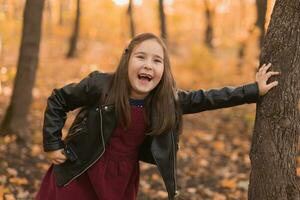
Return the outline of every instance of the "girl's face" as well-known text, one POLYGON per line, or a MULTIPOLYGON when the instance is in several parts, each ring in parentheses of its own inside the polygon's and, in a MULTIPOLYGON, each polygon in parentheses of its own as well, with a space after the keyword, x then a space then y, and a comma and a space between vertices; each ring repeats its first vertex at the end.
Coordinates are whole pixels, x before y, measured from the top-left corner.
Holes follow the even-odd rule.
POLYGON ((130 85, 131 85, 130 98, 137 99, 144 99, 158 84, 163 74, 164 68, 164 54, 162 46, 154 39, 150 39, 144 41, 136 46, 133 50, 129 60, 128 70, 128 74, 130 85))

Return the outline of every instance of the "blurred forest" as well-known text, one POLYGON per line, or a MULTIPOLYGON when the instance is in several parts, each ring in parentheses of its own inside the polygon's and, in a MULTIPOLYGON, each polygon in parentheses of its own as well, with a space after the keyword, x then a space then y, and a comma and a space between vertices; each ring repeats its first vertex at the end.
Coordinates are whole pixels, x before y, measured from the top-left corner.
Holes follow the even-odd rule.
MULTIPOLYGON (((107 0, 89 1, 85 0, 45 0, 44 5, 40 45, 36 74, 33 78, 32 99, 29 105, 29 113, 24 115, 27 120, 21 134, 24 141, 17 143, 18 135, 13 130, 8 134, 0 136, 0 199, 33 199, 45 172, 50 165, 42 150, 42 133, 43 115, 47 98, 53 89, 80 80, 90 72, 96 70, 109 72, 115 70, 122 52, 132 36, 144 32, 152 32, 166 39, 170 53, 172 68, 178 87, 186 89, 205 89, 246 84, 255 81, 255 74, 259 64, 260 46, 265 29, 268 25, 275 1, 235 0, 107 0)), ((201 113, 184 117, 184 132, 181 137, 178 161, 178 185, 180 193, 179 199, 192 200, 223 200, 227 199, 234 200, 247 199, 250 168, 249 152, 255 115, 255 104, 201 113)), ((4 119, 13 91, 14 78, 16 77, 22 31, 25 0, 0 0, 0 121, 4 119)), ((139 200, 167 199, 167 195, 161 178, 156 167, 141 162, 141 172, 139 200)), ((76 111, 70 113, 64 130, 65 135, 76 111)), ((21 106, 26 106, 26 100, 21 106)))

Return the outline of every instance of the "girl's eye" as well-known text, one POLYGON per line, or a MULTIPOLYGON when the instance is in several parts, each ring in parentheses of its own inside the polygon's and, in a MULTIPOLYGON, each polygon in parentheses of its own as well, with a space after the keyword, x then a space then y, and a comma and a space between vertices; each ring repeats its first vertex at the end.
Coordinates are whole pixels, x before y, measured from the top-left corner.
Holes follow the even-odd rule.
POLYGON ((137 56, 137 58, 142 59, 144 59, 144 56, 137 56))
POLYGON ((153 61, 157 62, 155 63, 162 63, 162 61, 157 59, 153 61))

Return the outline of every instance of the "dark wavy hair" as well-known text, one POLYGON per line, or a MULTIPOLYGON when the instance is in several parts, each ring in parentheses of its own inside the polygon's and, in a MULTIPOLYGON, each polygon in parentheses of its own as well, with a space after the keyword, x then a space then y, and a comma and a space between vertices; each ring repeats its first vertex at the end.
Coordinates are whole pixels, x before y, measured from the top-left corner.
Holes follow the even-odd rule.
POLYGON ((178 99, 176 91, 176 84, 172 74, 167 48, 162 39, 151 33, 144 33, 134 37, 124 51, 122 55, 118 66, 113 75, 109 93, 108 92, 107 102, 115 105, 115 109, 118 120, 125 129, 128 128, 131 122, 131 111, 129 102, 131 87, 128 75, 128 66, 130 57, 135 47, 144 41, 149 40, 155 40, 160 44, 163 49, 164 57, 164 69, 162 77, 158 84, 148 95, 145 99, 145 116, 147 127, 147 135, 158 135, 177 127, 181 122, 181 113, 179 113, 179 107, 177 99, 178 99), (156 120, 152 120, 153 117, 156 120))

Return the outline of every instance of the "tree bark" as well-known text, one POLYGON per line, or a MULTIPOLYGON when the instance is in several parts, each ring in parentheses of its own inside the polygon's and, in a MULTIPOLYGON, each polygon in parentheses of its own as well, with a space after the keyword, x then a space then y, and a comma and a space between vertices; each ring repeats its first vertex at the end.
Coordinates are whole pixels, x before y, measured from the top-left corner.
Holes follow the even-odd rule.
POLYGON ((32 99, 32 90, 34 85, 37 68, 38 64, 39 56, 39 49, 41 36, 42 18, 43 11, 44 5, 44 0, 27 0, 25 6, 23 18, 23 26, 19 57, 18 61, 16 77, 15 76, 13 92, 10 103, 5 114, 3 121, 1 125, 1 130, 0 134, 3 135, 14 133, 17 135, 18 139, 22 139, 26 138, 28 127, 27 117, 32 99))
POLYGON ((168 37, 166 23, 166 18, 164 10, 163 0, 159 0, 159 8, 160 22, 161 36, 167 43, 168 37))
POLYGON ((248 195, 249 200, 300 200, 299 188, 296 182, 296 163, 297 147, 300 128, 300 119, 299 115, 300 103, 299 99, 300 95, 300 29, 300 0, 277 0, 275 4, 270 23, 265 39, 261 54, 260 63, 272 63, 272 71, 281 71, 280 77, 274 77, 270 78, 271 83, 275 79, 279 80, 279 85, 266 94, 257 104, 257 110, 250 156, 251 162, 251 168, 250 181, 248 195))
POLYGON ((211 6, 210 6, 208 1, 206 0, 204 1, 205 7, 205 15, 206 21, 205 38, 205 43, 207 47, 212 49, 213 47, 212 41, 213 39, 213 22, 212 18, 213 12, 211 6))
POLYGON ((130 25, 130 33, 132 39, 135 35, 135 26, 133 14, 133 4, 132 0, 129 0, 128 8, 127 13, 129 17, 130 25))
POLYGON ((81 13, 80 0, 77 0, 76 19, 75 17, 75 20, 73 33, 70 39, 70 46, 69 50, 67 54, 67 58, 72 58, 76 56, 77 50, 77 44, 79 35, 80 23, 80 17, 81 13))
POLYGON ((259 39, 259 44, 260 48, 262 47, 265 34, 265 21, 267 9, 267 0, 256 0, 256 4, 257 18, 256 23, 255 25, 259 28, 260 32, 259 39))

